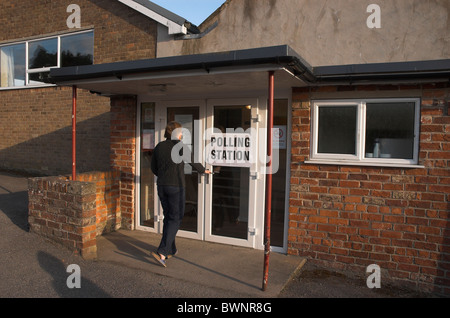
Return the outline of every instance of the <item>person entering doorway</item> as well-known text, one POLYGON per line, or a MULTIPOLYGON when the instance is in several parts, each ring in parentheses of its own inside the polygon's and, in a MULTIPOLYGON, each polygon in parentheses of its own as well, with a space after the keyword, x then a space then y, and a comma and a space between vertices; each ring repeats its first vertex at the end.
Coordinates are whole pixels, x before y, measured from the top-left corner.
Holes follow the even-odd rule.
MULTIPOLYGON (((166 140, 158 144, 153 153, 151 164, 151 171, 158 177, 157 182, 157 186, 158 196, 161 202, 164 217, 163 226, 163 235, 159 247, 152 255, 162 266, 166 267, 166 260, 177 253, 175 238, 180 227, 184 215, 185 207, 186 186, 184 172, 185 162, 175 163, 172 157, 172 153, 175 146, 182 140, 182 124, 173 121, 168 124, 165 130, 165 136, 166 140)), ((190 165, 200 173, 210 174, 211 172, 204 167, 199 163, 192 163, 191 161, 190 165)), ((183 148, 182 146, 179 155, 183 157, 183 148)))

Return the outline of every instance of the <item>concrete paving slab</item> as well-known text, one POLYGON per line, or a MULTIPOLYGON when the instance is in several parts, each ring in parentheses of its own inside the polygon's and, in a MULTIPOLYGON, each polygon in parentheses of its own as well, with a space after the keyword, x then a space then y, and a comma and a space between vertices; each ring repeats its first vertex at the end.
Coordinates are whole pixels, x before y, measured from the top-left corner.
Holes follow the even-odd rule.
POLYGON ((159 244, 161 236, 147 232, 122 230, 98 238, 98 259, 94 261, 83 260, 80 256, 33 233, 28 232, 27 219, 27 177, 0 172, 0 227, 2 231, 0 238, 0 297, 28 297, 33 298, 52 297, 90 297, 185 298, 276 298, 284 286, 295 272, 303 266, 305 259, 272 253, 270 265, 268 290, 264 293, 261 289, 262 284, 264 252, 255 250, 180 238, 176 238, 179 253, 175 258, 168 260, 168 268, 162 268, 150 254, 159 244), (69 264, 80 265, 82 278, 82 288, 78 290, 68 288, 66 281, 69 275, 66 269, 69 264))
POLYGON ((181 238, 177 238, 177 245, 179 252, 175 257, 167 260, 167 268, 162 267, 152 256, 151 251, 156 251, 161 235, 140 231, 129 231, 121 230, 98 238, 98 261, 114 263, 188 282, 194 282, 200 285, 223 290, 229 292, 235 291, 241 295, 246 294, 250 297, 277 297, 289 280, 305 264, 306 259, 272 252, 270 258, 268 287, 266 291, 262 291, 264 251, 181 238))

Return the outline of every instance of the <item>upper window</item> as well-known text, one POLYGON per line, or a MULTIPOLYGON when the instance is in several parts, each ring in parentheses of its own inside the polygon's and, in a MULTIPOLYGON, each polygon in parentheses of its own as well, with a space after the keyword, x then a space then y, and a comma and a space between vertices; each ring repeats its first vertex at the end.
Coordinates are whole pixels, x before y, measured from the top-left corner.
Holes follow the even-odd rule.
POLYGON ((15 45, 4 46, 0 47, 0 87, 15 87, 24 86, 26 81, 26 53, 25 44, 17 44, 15 45))
POLYGON ((86 31, 73 34, 64 35, 0 46, 0 88, 9 88, 42 85, 48 83, 48 77, 51 68, 81 65, 88 65, 93 64, 93 31, 86 31))
POLYGON ((365 163, 377 165, 418 164, 420 105, 419 99, 381 99, 377 100, 316 101, 313 104, 312 145, 311 160, 334 162, 365 163))

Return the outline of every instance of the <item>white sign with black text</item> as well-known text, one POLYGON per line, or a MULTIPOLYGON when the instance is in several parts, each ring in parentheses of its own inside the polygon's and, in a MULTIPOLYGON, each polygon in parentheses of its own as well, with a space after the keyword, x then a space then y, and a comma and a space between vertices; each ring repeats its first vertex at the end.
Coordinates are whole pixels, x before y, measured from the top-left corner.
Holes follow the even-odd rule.
POLYGON ((250 167, 252 162, 251 145, 251 134, 245 133, 215 133, 210 135, 210 142, 207 157, 208 164, 215 166, 250 167))

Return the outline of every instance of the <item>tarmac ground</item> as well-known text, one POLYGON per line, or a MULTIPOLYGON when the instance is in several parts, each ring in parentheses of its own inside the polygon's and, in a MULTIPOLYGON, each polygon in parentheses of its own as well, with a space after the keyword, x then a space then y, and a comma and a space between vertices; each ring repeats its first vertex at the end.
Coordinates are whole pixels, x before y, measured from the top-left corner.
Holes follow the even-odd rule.
POLYGON ((186 239, 177 238, 178 255, 167 261, 168 268, 161 267, 150 254, 158 246, 160 235, 146 232, 121 230, 98 238, 98 258, 93 261, 88 261, 62 247, 28 231, 27 213, 28 209, 27 188, 27 177, 0 171, 0 298, 136 298, 157 299, 168 298, 175 299, 206 298, 215 299, 238 298, 254 299, 335 298, 423 298, 431 296, 415 292, 388 287, 373 291, 367 287, 365 280, 351 278, 347 275, 336 273, 325 268, 317 267, 300 257, 288 256, 272 252, 270 257, 269 278, 267 291, 261 291, 263 273, 263 251, 186 239), (68 288, 72 272, 67 270, 71 264, 77 265, 81 275, 81 288, 68 288))

